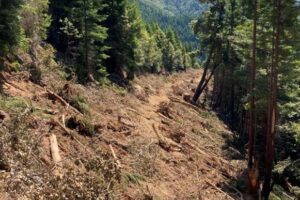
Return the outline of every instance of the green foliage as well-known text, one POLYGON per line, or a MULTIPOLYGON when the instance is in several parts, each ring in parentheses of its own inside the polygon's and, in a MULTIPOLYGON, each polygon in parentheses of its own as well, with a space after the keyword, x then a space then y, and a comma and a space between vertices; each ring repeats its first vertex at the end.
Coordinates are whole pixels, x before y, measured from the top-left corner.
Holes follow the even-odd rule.
POLYGON ((140 185, 140 182, 145 180, 145 178, 137 174, 128 173, 124 173, 123 176, 125 180, 127 183, 131 183, 135 184, 140 185))
POLYGON ((124 88, 117 85, 118 84, 111 83, 112 85, 111 84, 111 89, 118 95, 124 97, 127 93, 126 89, 124 89, 124 88))
POLYGON ((74 2, 71 13, 72 20, 74 20, 73 24, 77 24, 77 26, 80 34, 74 35, 79 37, 79 58, 82 62, 83 66, 79 66, 78 70, 79 74, 82 78, 86 78, 86 76, 91 75, 96 71, 96 73, 99 69, 102 74, 99 75, 103 75, 104 71, 102 70, 103 66, 102 61, 108 57, 104 52, 108 49, 104 44, 104 42, 107 37, 107 28, 100 24, 106 19, 106 15, 101 14, 106 5, 104 1, 90 0, 78 0, 74 2))
POLYGON ((86 99, 82 96, 78 94, 76 95, 74 95, 69 98, 71 99, 68 99, 68 101, 70 104, 71 105, 77 109, 82 113, 84 114, 88 114, 89 116, 90 112, 90 108, 86 99))
POLYGON ((105 40, 108 38, 107 28, 103 26, 103 22, 108 18, 104 11, 107 7, 106 1, 102 0, 78 0, 67 2, 63 2, 56 0, 52 0, 50 6, 54 18, 51 27, 51 29, 55 30, 55 33, 50 33, 50 41, 52 37, 57 38, 57 32, 61 32, 60 41, 55 40, 53 43, 58 49, 64 53, 65 57, 65 61, 71 71, 75 71, 80 81, 92 80, 94 77, 99 80, 107 76, 106 70, 103 64, 103 61, 108 58, 107 52, 108 48, 105 44, 105 40), (56 13, 57 9, 59 12, 56 13))
MULTIPOLYGON (((160 72, 164 70, 173 71, 187 68, 191 66, 190 60, 192 60, 191 56, 186 51, 175 31, 169 28, 166 33, 156 24, 152 23, 147 25, 143 21, 140 9, 136 1, 118 1, 114 3, 115 12, 109 11, 106 23, 109 29, 108 31, 109 35, 107 42, 107 45, 111 47, 108 53, 110 57, 106 62, 108 71, 111 74, 116 74, 122 78, 133 79, 135 75, 147 72, 160 72), (126 76, 124 78, 124 72, 126 72, 126 76), (118 17, 116 16, 118 12, 118 17)), ((108 3, 109 7, 113 6, 108 3)))
POLYGON ((22 98, 18 98, 10 97, 0 96, 0 109, 1 109, 10 113, 19 113, 23 111, 24 111, 25 108, 27 108, 27 104, 25 100, 22 98))
POLYGON ((13 114, 9 125, 8 130, 10 134, 10 140, 12 148, 12 149, 16 150, 20 150, 22 147, 24 151, 27 147, 27 145, 23 143, 22 144, 22 140, 27 140, 25 139, 28 135, 28 133, 29 125, 27 121, 27 117, 28 113, 21 113, 23 114, 17 113, 19 114, 13 114))
POLYGON ((11 64, 11 70, 15 72, 21 71, 20 70, 21 66, 19 62, 15 61, 11 64))
POLYGON ((6 53, 14 46, 18 43, 20 35, 20 30, 18 13, 19 9, 23 2, 22 0, 3 0, 1 1, 0 2, 0 55, 2 55, 6 53))
POLYGON ((300 144, 300 123, 299 122, 297 123, 292 123, 291 128, 291 132, 292 130, 295 134, 295 137, 298 143, 299 142, 300 144))
MULTIPOLYGON (((234 129, 240 133, 238 140, 240 145, 245 139, 245 132, 247 132, 248 122, 248 113, 250 106, 249 100, 253 95, 255 99, 255 126, 256 135, 255 154, 258 156, 264 155, 266 150, 265 145, 266 132, 268 121, 268 110, 271 93, 270 80, 271 75, 270 71, 272 64, 274 67, 274 31, 276 26, 275 19, 277 11, 274 1, 258 1, 257 9, 258 21, 257 25, 256 52, 256 69, 255 88, 253 91, 249 90, 249 84, 253 77, 250 76, 253 42, 253 11, 254 1, 232 0, 229 1, 225 0, 216 1, 210 0, 200 0, 204 3, 209 3, 209 9, 194 23, 193 27, 201 42, 201 52, 206 59, 212 50, 212 57, 210 66, 219 66, 214 73, 214 80, 212 102, 213 108, 220 112, 220 116, 234 129)), ((277 118, 276 151, 276 160, 284 160, 289 158, 293 160, 297 159, 300 155, 299 140, 299 129, 300 119, 299 110, 300 94, 299 89, 300 83, 299 79, 300 75, 299 60, 300 60, 299 49, 300 51, 299 34, 294 30, 299 30, 300 26, 299 16, 300 14, 299 3, 293 0, 281 1, 284 5, 280 9, 281 13, 279 25, 280 47, 279 55, 277 100, 278 108, 277 118)), ((281 199, 283 197, 278 194, 275 194, 281 199)))
POLYGON ((23 29, 27 38, 33 43, 38 43, 43 40, 47 39, 47 30, 51 23, 51 17, 48 13, 49 4, 49 0, 26 0, 20 11, 22 29, 23 29))
POLYGON ((206 5, 200 5, 197 1, 193 0, 139 0, 140 5, 144 19, 148 22, 155 22, 159 23, 160 27, 164 30, 171 26, 175 30, 181 40, 185 43, 189 44, 194 48, 198 47, 198 43, 197 39, 193 33, 190 25, 192 20, 196 18, 206 9, 206 5))
POLYGON ((29 40, 26 36, 25 31, 22 27, 20 30, 20 36, 19 40, 18 45, 21 49, 24 52, 28 52, 29 50, 30 44, 29 40))

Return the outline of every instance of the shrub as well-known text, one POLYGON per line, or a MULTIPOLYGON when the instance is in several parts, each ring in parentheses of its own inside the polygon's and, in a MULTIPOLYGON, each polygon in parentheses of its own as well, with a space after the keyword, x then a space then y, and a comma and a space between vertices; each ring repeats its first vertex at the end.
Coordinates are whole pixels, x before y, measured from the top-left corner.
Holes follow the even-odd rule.
POLYGON ((14 113, 19 113, 23 111, 24 109, 28 107, 26 102, 23 98, 11 97, 0 96, 0 109, 1 109, 7 112, 14 113))

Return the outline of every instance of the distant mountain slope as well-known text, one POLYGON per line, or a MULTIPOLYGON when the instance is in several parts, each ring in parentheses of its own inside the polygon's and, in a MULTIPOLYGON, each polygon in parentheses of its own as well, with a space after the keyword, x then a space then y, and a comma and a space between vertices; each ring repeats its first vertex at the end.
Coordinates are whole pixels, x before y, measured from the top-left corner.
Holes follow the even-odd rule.
POLYGON ((191 29, 189 25, 192 20, 198 17, 205 8, 196 0, 139 0, 140 6, 144 17, 146 21, 155 21, 159 23, 163 29, 169 26, 175 29, 179 35, 180 38, 185 42, 190 44, 195 47, 197 43, 196 37, 193 34, 191 29))
POLYGON ((167 15, 176 16, 177 14, 184 15, 189 15, 194 17, 199 15, 201 12, 203 8, 199 2, 197 1, 199 0, 139 0, 141 3, 142 4, 149 6, 153 8, 160 9, 167 15))

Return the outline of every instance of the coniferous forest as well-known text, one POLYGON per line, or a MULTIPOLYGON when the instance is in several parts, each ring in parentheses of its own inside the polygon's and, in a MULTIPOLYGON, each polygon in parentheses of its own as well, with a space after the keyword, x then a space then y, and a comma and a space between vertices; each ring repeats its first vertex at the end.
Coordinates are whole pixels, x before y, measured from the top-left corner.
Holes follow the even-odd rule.
POLYGON ((177 199, 181 200, 198 199, 246 199, 283 200, 300 199, 300 0, 90 0, 0 0, 0 199, 118 199, 122 200, 177 199))

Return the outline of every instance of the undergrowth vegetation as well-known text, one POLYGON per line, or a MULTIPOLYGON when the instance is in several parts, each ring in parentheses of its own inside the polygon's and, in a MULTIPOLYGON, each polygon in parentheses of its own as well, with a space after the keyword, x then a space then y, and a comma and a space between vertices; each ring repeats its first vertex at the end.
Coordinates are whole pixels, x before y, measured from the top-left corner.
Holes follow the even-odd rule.
POLYGON ((5 111, 8 112, 14 113, 16 114, 21 112, 22 110, 23 112, 26 107, 27 109, 27 104, 25 100, 26 99, 14 97, 10 97, 2 95, 0 95, 0 109, 5 111))

